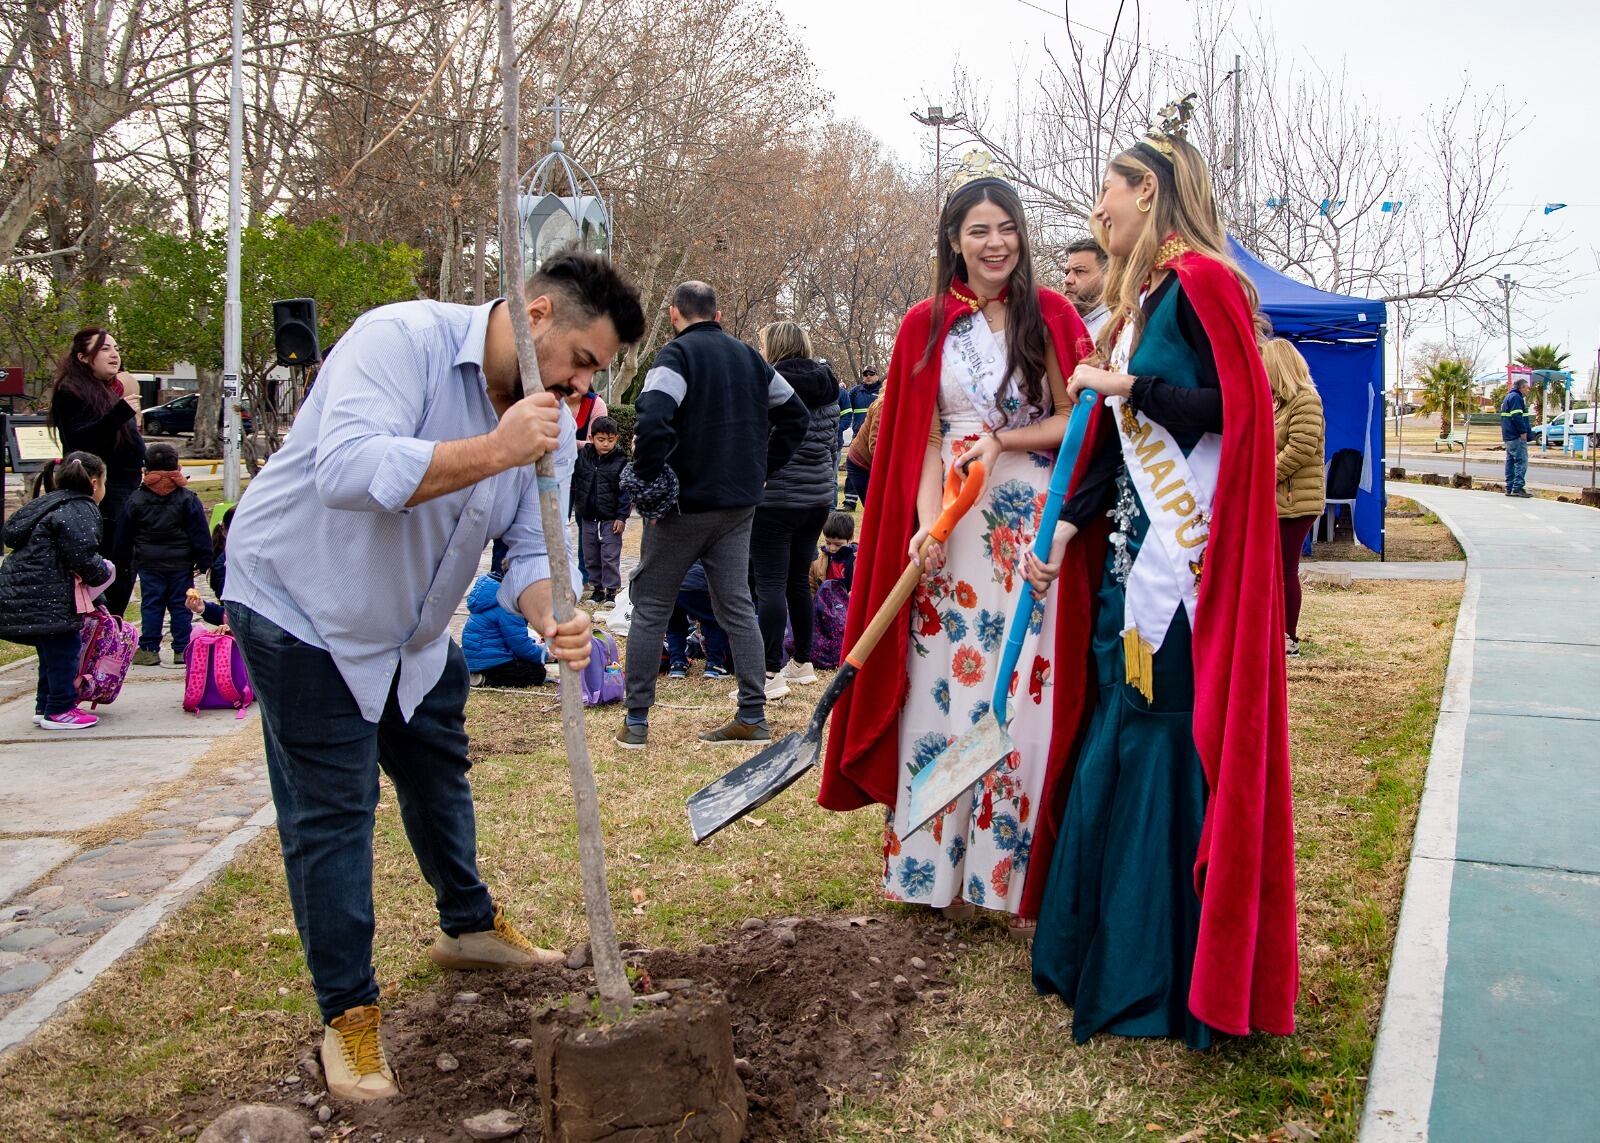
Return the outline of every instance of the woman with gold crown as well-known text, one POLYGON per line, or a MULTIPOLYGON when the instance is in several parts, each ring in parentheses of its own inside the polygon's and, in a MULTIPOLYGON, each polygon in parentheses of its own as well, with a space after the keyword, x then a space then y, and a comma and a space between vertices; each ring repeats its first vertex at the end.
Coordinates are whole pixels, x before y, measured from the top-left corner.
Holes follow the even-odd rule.
POLYGON ((977 151, 966 160, 938 220, 935 295, 913 307, 901 323, 890 362, 844 642, 853 643, 920 548, 940 510, 940 490, 949 467, 982 459, 985 490, 943 545, 932 543, 922 560, 924 575, 905 620, 896 623, 834 711, 819 802, 832 810, 850 810, 875 802, 885 806, 884 893, 893 900, 922 904, 964 917, 979 907, 1011 915, 1019 930, 1036 909, 1047 853, 1034 826, 1041 803, 1064 789, 1060 772, 1080 713, 1087 632, 1087 595, 1038 608, 1020 660, 1011 732, 1017 749, 969 792, 912 834, 906 830, 910 778, 987 714, 1008 618, 1025 584, 1020 556, 1033 538, 1067 419, 1064 377, 1093 346, 1070 301, 1036 285, 1022 203, 1012 186, 991 174, 989 155, 977 151))
MULTIPOLYGON (((1100 336, 1110 368, 1079 364, 1068 392, 1092 389, 1104 397, 1089 438, 1087 466, 1063 513, 1055 550, 1068 552, 1111 531, 1092 604, 1095 708, 1082 739, 1032 949, 1034 984, 1073 1006, 1073 1035, 1080 1044, 1100 1030, 1126 1036, 1181 1036, 1193 1048, 1209 1047, 1214 1031, 1292 1033, 1298 968, 1272 397, 1256 341, 1254 288, 1231 261, 1203 158, 1180 134, 1188 102, 1168 109, 1176 120, 1111 160, 1093 218, 1098 239, 1110 254, 1107 293, 1113 316, 1100 336)), ((1060 574, 1062 564, 1041 565, 1028 554, 1028 578, 1040 592, 1060 574)))

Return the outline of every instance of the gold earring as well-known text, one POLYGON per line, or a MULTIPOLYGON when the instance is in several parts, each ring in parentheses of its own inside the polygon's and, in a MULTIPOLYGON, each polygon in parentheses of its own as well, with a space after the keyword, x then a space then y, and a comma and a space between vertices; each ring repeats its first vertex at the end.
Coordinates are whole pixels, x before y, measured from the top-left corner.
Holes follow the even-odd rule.
POLYGON ((1136 206, 1140 213, 1149 213, 1151 209, 1151 202, 1149 198, 1136 200, 1136 206))

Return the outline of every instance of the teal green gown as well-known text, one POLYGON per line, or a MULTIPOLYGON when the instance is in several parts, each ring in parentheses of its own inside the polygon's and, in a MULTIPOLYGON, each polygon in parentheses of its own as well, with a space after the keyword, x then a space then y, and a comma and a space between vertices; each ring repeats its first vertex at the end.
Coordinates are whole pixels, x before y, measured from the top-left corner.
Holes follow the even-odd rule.
MULTIPOLYGON (((1192 733, 1194 686, 1189 619, 1180 606, 1154 661, 1153 703, 1125 681, 1123 628, 1125 571, 1119 576, 1114 545, 1108 555, 1097 597, 1092 649, 1098 697, 1080 752, 1038 920, 1031 965, 1037 990, 1058 995, 1073 1008, 1073 1037, 1081 1044, 1099 1031, 1128 1036, 1182 1037, 1191 1048, 1206 1049, 1214 1031, 1190 1014, 1187 1001, 1199 927, 1200 907, 1192 876, 1206 804, 1206 783, 1192 733)), ((1129 373, 1189 391, 1176 397, 1194 398, 1205 384, 1215 389, 1215 369, 1204 334, 1171 274, 1146 302, 1147 325, 1129 365, 1129 373)), ((1148 520, 1129 484, 1115 437, 1107 437, 1107 456, 1097 459, 1108 476, 1088 517, 1103 512, 1113 481, 1129 557, 1136 556, 1148 532, 1148 520)), ((1187 455, 1202 433, 1163 418, 1152 401, 1140 405, 1153 419, 1163 420, 1187 455)), ((1212 410, 1220 418, 1220 390, 1212 410)))

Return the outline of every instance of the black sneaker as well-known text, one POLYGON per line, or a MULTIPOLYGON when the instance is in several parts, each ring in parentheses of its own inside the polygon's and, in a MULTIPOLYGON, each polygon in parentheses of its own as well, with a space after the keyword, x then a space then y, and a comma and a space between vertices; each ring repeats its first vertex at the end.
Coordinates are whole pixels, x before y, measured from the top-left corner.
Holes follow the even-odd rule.
POLYGON ((739 744, 762 743, 770 741, 772 736, 770 729, 765 721, 754 724, 744 723, 736 718, 713 730, 698 735, 699 741, 716 744, 739 744))
POLYGON ((648 726, 639 726, 625 722, 615 737, 615 742, 620 746, 626 749, 643 749, 647 747, 648 733, 648 726))
POLYGON ((673 665, 668 668, 667 677, 670 679, 683 679, 687 677, 687 665, 673 665))

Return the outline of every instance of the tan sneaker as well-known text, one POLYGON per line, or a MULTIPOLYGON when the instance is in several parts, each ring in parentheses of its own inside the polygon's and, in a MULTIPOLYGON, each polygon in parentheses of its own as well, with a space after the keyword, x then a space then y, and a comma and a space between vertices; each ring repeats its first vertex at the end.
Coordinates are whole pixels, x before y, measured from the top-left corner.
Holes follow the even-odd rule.
POLYGON ((698 737, 701 742, 720 744, 737 744, 764 743, 770 741, 772 736, 770 729, 765 721, 755 724, 744 723, 735 718, 725 724, 712 730, 702 733, 698 737))
POLYGON ((496 906, 493 929, 454 937, 441 933, 427 953, 435 963, 448 968, 462 970, 499 970, 560 963, 566 959, 565 953, 536 947, 505 918, 502 908, 496 906))
POLYGON ((399 1094, 398 1084, 386 1057, 381 1038, 381 1013, 377 1005, 352 1007, 326 1027, 321 1050, 321 1059, 329 1094, 335 1099, 369 1101, 393 1097, 399 1094))

